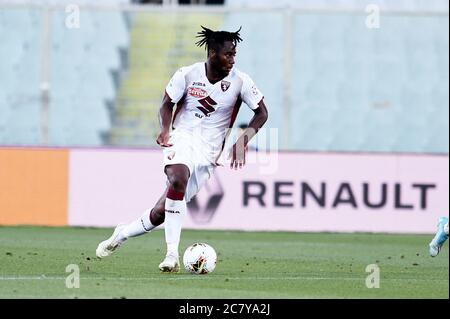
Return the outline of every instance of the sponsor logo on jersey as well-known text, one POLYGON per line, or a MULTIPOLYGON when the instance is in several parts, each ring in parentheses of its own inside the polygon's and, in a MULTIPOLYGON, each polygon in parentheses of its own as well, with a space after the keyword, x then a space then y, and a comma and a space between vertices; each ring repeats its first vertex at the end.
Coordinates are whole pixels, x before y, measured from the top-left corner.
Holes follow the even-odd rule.
POLYGON ((200 86, 204 87, 207 85, 205 83, 199 82, 193 82, 193 84, 191 85, 196 86, 200 86))
POLYGON ((231 84, 230 82, 226 81, 222 81, 221 83, 221 87, 223 92, 227 91, 231 84))
MULTIPOLYGON (((210 115, 210 113, 214 112, 216 109, 213 107, 217 105, 217 104, 210 96, 206 96, 208 97, 198 100, 198 102, 203 105, 201 106, 196 107, 207 117, 211 116, 210 115)), ((202 116, 197 116, 197 112, 196 115, 196 116, 200 118, 202 118, 202 116)))
POLYGON ((188 90, 188 94, 196 98, 205 98, 208 94, 206 90, 199 88, 194 87, 190 87, 188 90))

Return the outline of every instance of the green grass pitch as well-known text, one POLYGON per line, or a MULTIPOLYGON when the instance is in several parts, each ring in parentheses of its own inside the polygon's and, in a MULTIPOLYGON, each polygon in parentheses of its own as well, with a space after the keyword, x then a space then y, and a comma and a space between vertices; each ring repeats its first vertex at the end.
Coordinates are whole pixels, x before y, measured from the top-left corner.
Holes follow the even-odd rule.
POLYGON ((435 258, 428 257, 429 235, 345 234, 314 233, 203 231, 184 230, 180 247, 181 251, 194 242, 208 242, 218 251, 219 259, 215 272, 207 275, 190 275, 183 270, 177 274, 160 273, 158 266, 165 253, 164 231, 158 230, 139 238, 130 239, 111 257, 101 260, 95 258, 95 248, 99 242, 110 236, 112 229, 25 227, 0 227, 0 298, 208 298, 422 298, 449 298, 449 259, 447 243, 439 256, 435 258), (80 288, 66 288, 66 266, 74 263, 80 268, 80 288), (380 288, 366 288, 366 267, 370 264, 378 264, 380 272, 380 288))

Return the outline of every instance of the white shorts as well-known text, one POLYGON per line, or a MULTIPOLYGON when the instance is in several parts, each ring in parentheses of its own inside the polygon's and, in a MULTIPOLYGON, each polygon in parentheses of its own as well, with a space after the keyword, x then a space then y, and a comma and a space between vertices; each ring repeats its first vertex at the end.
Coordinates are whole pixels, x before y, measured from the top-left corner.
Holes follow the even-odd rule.
POLYGON ((169 144, 173 144, 173 146, 163 148, 164 163, 164 167, 175 164, 184 164, 189 168, 190 174, 185 194, 186 203, 188 202, 197 194, 213 173, 215 167, 205 156, 201 151, 202 146, 198 143, 190 136, 185 133, 173 131, 170 136, 169 144))

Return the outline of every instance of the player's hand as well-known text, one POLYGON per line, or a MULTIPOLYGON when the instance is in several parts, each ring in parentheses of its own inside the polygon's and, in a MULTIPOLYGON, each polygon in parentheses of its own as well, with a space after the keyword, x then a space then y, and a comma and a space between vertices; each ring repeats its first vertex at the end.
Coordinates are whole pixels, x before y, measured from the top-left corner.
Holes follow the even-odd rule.
POLYGON ((162 147, 170 147, 174 145, 172 144, 170 144, 169 141, 170 136, 168 131, 162 131, 157 138, 156 143, 162 147))
POLYGON ((246 163, 246 153, 248 149, 249 148, 242 143, 236 142, 238 143, 234 144, 230 152, 228 159, 231 159, 230 166, 231 169, 235 169, 236 170, 242 168, 246 163))

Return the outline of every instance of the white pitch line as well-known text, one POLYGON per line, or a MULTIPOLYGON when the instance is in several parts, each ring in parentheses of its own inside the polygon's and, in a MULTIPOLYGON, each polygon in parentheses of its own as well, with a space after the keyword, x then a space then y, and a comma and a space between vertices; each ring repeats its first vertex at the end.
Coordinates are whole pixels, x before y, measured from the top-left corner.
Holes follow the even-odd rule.
MULTIPOLYGON (((347 278, 331 277, 242 277, 210 276, 196 276, 196 275, 181 277, 176 276, 174 277, 165 277, 165 275, 161 275, 161 277, 86 277, 80 277, 80 280, 104 280, 137 281, 165 281, 169 280, 173 281, 190 280, 215 280, 219 279, 238 280, 311 280, 315 280, 319 281, 322 280, 345 281, 364 281, 366 278, 359 278, 351 277, 347 278)), ((11 281, 44 280, 66 280, 66 277, 54 276, 6 276, 0 277, 0 281, 11 281)), ((419 279, 415 278, 381 278, 382 280, 387 281, 440 281, 443 279, 427 279, 423 278, 419 279)))

